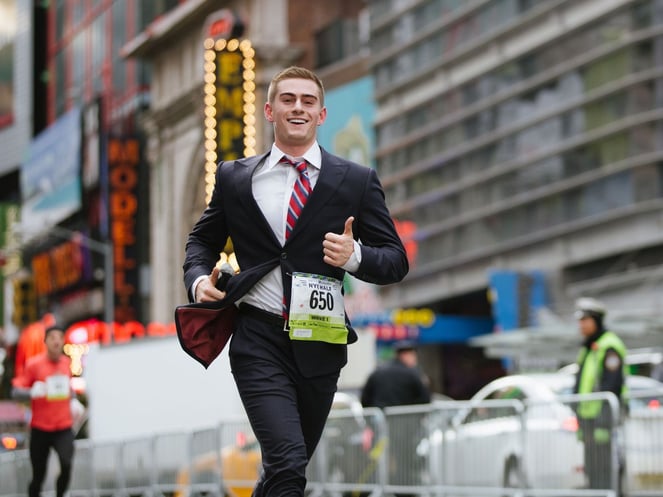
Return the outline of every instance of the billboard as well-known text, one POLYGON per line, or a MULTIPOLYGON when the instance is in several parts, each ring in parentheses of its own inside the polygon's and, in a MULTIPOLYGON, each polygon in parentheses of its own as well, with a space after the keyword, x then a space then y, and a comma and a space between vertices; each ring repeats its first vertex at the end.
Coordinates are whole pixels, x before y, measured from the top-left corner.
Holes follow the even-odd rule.
POLYGON ((14 120, 14 48, 16 40, 17 24, 16 0, 0 0, 0 129, 12 124, 14 120))
POLYGON ((373 98, 373 84, 371 76, 367 76, 342 86, 325 92, 325 105, 328 110, 326 121, 318 130, 318 141, 321 146, 331 153, 366 166, 374 167, 374 156, 375 142, 373 128, 373 123, 375 116, 375 106, 373 98))
POLYGON ((75 107, 41 133, 31 142, 26 159, 20 169, 20 179, 22 200, 21 227, 24 236, 28 238, 60 222, 81 208, 81 110, 75 107))

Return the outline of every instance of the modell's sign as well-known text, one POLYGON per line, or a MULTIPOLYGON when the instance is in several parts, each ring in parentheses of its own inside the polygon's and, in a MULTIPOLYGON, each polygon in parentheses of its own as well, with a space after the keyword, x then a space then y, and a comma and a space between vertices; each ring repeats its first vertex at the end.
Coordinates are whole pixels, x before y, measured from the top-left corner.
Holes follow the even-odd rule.
POLYGON ((108 142, 109 192, 109 213, 113 248, 115 317, 118 322, 122 323, 137 319, 138 295, 137 233, 138 189, 139 168, 141 157, 139 139, 132 137, 111 137, 108 142))

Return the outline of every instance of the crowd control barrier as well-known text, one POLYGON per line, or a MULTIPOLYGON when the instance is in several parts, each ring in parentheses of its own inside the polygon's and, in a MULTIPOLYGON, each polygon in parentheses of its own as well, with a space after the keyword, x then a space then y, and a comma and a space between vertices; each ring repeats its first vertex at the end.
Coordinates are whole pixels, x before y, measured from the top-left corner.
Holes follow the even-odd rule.
MULTIPOLYGON (((613 394, 572 395, 534 404, 520 399, 487 400, 482 402, 460 401, 439 401, 425 405, 363 409, 333 410, 307 472, 307 492, 310 497, 376 497, 406 494, 414 496, 447 497, 455 496, 610 497, 663 497, 663 391, 638 392, 639 407, 623 415, 613 394), (577 413, 597 406, 602 414, 600 429, 580 419, 577 413), (599 434, 607 428, 608 443, 595 443, 584 436, 589 431, 599 434)), ((249 497, 260 470, 260 449, 246 420, 236 420, 199 430, 162 433, 120 441, 77 440, 70 491, 70 497, 249 497)), ((31 474, 28 450, 0 453, 0 497, 25 497, 31 474)), ((50 459, 43 497, 54 497, 53 485, 59 469, 54 453, 50 459)))

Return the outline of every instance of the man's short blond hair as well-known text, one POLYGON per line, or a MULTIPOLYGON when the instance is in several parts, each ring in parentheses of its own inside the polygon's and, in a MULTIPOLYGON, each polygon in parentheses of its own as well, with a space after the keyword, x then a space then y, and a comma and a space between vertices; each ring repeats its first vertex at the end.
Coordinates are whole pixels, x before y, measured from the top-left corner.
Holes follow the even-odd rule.
POLYGON ((324 106, 324 87, 322 82, 318 76, 312 71, 303 67, 291 66, 277 73, 272 79, 268 88, 268 93, 267 95, 269 104, 273 103, 276 96, 276 90, 279 82, 288 79, 304 79, 314 81, 319 89, 319 97, 321 106, 324 106))

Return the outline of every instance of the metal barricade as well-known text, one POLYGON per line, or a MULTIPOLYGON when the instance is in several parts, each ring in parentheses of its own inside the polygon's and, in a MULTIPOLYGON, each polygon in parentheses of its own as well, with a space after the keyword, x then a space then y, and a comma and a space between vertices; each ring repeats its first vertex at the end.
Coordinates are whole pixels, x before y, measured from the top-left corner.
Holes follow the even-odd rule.
POLYGON ((69 491, 69 497, 90 497, 94 496, 96 486, 94 464, 94 444, 89 438, 75 441, 75 449, 69 491))
POLYGON ((152 488, 154 481, 154 437, 146 437, 127 440, 120 445, 120 469, 119 473, 120 487, 120 496, 129 497, 150 497, 152 488))
MULTIPOLYGON (((118 491, 121 487, 122 478, 120 472, 121 465, 120 456, 121 444, 117 442, 107 441, 94 443, 92 450, 92 458, 94 467, 95 493, 95 497, 116 497, 118 491)), ((78 461, 74 460, 74 466, 78 461)))
MULTIPOLYGON (((517 487, 566 490, 571 489, 576 490, 586 488, 586 480, 584 472, 584 462, 583 443, 578 432, 577 401, 574 396, 544 401, 525 401, 523 413, 525 421, 523 436, 524 445, 522 453, 519 457, 521 464, 521 472, 510 487, 517 487)), ((511 479, 505 475, 505 480, 511 484, 511 479)), ((613 488, 609 484, 605 488, 613 488)), ((603 402, 603 398, 596 401, 603 402)))
POLYGON ((238 421, 226 422, 221 424, 219 436, 220 436, 221 458, 220 464, 221 470, 221 478, 223 485, 223 490, 226 495, 233 497, 250 497, 261 470, 261 454, 259 445, 247 419, 238 421))
POLYGON ((460 402, 438 405, 438 414, 435 418, 435 424, 430 427, 436 431, 429 434, 431 459, 442 466, 430 468, 431 474, 438 473, 435 489, 445 495, 492 495, 497 488, 505 495, 510 493, 505 489, 522 487, 520 480, 522 469, 521 457, 525 443, 524 436, 523 405, 515 400, 490 400, 482 402, 460 402))
MULTIPOLYGON (((570 396, 566 399, 534 403, 518 400, 487 400, 480 402, 440 402, 427 417, 425 424, 428 428, 427 438, 419 444, 419 452, 427 455, 428 477, 422 481, 418 493, 423 492, 428 482, 430 493, 441 496, 462 495, 480 496, 501 495, 578 497, 583 496, 607 497, 616 495, 616 479, 602 489, 587 488, 584 467, 583 443, 579 438, 576 411, 579 399, 592 399, 605 404, 610 412, 618 412, 616 398, 610 394, 594 394, 590 396, 570 396)), ((398 428, 399 420, 388 416, 390 432, 398 428)), ((386 491, 393 490, 416 493, 409 487, 388 487, 386 491)), ((616 458, 617 446, 609 455, 616 458)), ((615 475, 608 469, 608 477, 615 475)))
POLYGON ((18 463, 17 459, 22 456, 25 451, 13 451, 11 452, 0 453, 0 494, 4 497, 14 497, 23 494, 27 491, 27 482, 22 482, 20 481, 18 469, 18 463), (24 487, 20 484, 25 483, 24 487))
POLYGON ((174 497, 184 495, 186 488, 185 482, 179 480, 180 472, 187 468, 191 457, 190 451, 191 447, 191 432, 176 432, 160 434, 154 438, 153 452, 154 480, 152 486, 152 494, 156 497, 174 497))
POLYGON ((640 392, 630 395, 629 413, 624 422, 624 457, 625 467, 624 476, 625 490, 629 497, 663 496, 663 391, 658 390, 640 392))
POLYGON ((613 393, 599 392, 590 394, 562 396, 558 401, 567 406, 575 413, 578 424, 577 433, 577 438, 581 445, 582 451, 583 482, 580 488, 592 495, 618 495, 622 484, 620 473, 623 466, 623 428, 619 402, 613 393))
POLYGON ((380 409, 371 408, 358 412, 347 409, 333 410, 330 414, 321 439, 307 469, 308 490, 314 495, 325 493, 332 495, 342 494, 351 495, 367 494, 380 495, 386 478, 387 432, 384 415, 380 409))
MULTIPOLYGON (((630 413, 621 424, 618 400, 611 394, 571 395, 543 401, 502 400, 437 402, 423 406, 407 406, 384 409, 332 410, 321 439, 307 469, 308 497, 419 495, 423 497, 448 497, 452 496, 617 497, 620 469, 624 472, 622 497, 663 497, 663 391, 632 395, 630 413), (601 445, 584 435, 596 428, 607 429, 609 445, 601 445), (588 421, 586 412, 594 412, 595 421, 588 421), (602 467, 598 473, 591 473, 595 467, 602 467)), ((247 421, 243 419, 203 430, 168 433, 125 441, 77 440, 70 490, 70 497, 177 497, 210 496, 249 497, 260 470, 260 450, 247 421)), ((27 449, 0 454, 0 497, 25 497, 32 472, 27 449)), ((53 453, 42 495, 51 497, 59 468, 53 453)))
POLYGON ((222 491, 220 441, 219 427, 197 430, 192 433, 190 450, 191 458, 188 468, 184 471, 188 474, 182 474, 181 481, 188 483, 188 493, 181 497, 194 497, 203 495, 212 496, 222 496, 222 491))
POLYGON ((419 406, 401 406, 389 407, 385 409, 388 440, 386 462, 387 467, 385 491, 389 493, 398 493, 417 494, 426 491, 431 482, 430 465, 430 454, 418 450, 423 440, 430 438, 428 419, 433 409, 431 405, 421 405, 419 406))

